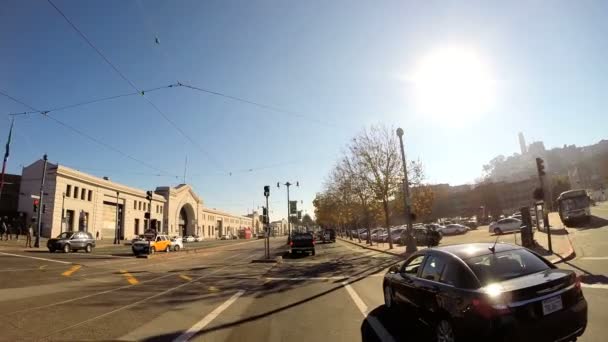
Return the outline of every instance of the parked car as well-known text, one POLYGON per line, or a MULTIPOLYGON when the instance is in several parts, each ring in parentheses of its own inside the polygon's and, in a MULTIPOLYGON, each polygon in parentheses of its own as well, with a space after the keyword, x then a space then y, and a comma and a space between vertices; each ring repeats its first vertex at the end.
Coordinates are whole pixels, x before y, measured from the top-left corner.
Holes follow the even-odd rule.
POLYGON ((191 235, 190 235, 183 237, 183 242, 195 242, 195 237, 191 235))
POLYGON ((144 235, 142 234, 138 234, 140 235, 135 235, 132 239, 126 242, 125 241, 125 245, 131 245, 135 242, 140 240, 144 238, 144 235))
POLYGON ((68 253, 72 251, 76 252, 81 249, 90 254, 95 246, 95 240, 90 232, 78 231, 76 232, 64 232, 60 234, 55 238, 52 238, 47 241, 47 247, 52 254, 57 250, 61 250, 66 253, 68 253))
POLYGON ((463 234, 469 231, 471 229, 461 224, 448 224, 440 230, 443 235, 463 234))
MULTIPOLYGON (((440 231, 425 227, 418 227, 413 230, 413 236, 417 245, 424 246, 437 246, 441 240, 443 236, 440 231)), ((405 244, 406 238, 405 234, 408 233, 404 231, 401 237, 401 242, 405 244)))
POLYGON ((140 240, 136 242, 132 245, 132 250, 134 255, 147 254, 154 254, 155 252, 162 251, 169 252, 171 249, 171 239, 166 235, 156 235, 155 237, 148 239, 140 240))
POLYGON ((300 253, 304 252, 305 253, 309 253, 314 256, 315 254, 315 241, 314 237, 312 233, 294 233, 291 237, 289 245, 290 245, 290 254, 300 253))
POLYGON ((184 248, 183 241, 184 240, 180 237, 175 236, 175 237, 170 238, 170 249, 174 251, 178 251, 184 248))
POLYGON ((512 218, 505 218, 499 220, 495 222, 490 223, 489 228, 489 232, 499 235, 506 232, 519 231, 522 225, 522 221, 518 219, 512 218))
MULTIPOLYGON (((401 235, 403 231, 405 231, 406 228, 398 227, 394 227, 396 228, 391 228, 391 239, 393 243, 395 243, 402 244, 401 235)), ((389 239, 385 240, 388 241, 388 240, 389 239)), ((387 237, 388 239, 388 234, 387 237)))
POLYGON ((204 240, 205 239, 201 236, 196 235, 195 237, 194 235, 194 241, 196 242, 200 242, 204 240))
POLYGON ((534 252, 519 246, 508 244, 471 243, 439 247, 416 252, 401 265, 391 267, 383 280, 384 305, 393 312, 396 305, 401 305, 413 310, 418 318, 431 327, 437 341, 501 340, 516 341, 571 341, 583 334, 587 324, 587 303, 583 295, 579 279, 573 271, 560 269, 534 252))
POLYGON ((477 222, 473 220, 468 220, 470 221, 465 221, 463 224, 471 229, 475 230, 476 228, 477 230, 478 226, 477 222))

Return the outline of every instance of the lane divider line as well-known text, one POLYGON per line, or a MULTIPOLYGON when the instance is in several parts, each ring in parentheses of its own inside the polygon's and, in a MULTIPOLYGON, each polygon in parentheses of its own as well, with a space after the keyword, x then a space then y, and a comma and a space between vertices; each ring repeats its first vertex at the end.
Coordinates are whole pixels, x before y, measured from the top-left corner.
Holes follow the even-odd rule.
POLYGON ((593 284, 581 283, 581 286, 585 288, 605 289, 608 289, 608 284, 599 284, 597 283, 593 284))
POLYGON ((51 259, 36 257, 23 255, 15 254, 10 253, 0 252, 0 254, 5 255, 17 257, 33 259, 59 263, 66 264, 74 264, 71 262, 69 262, 51 259))
POLYGON ((246 292, 243 290, 239 290, 239 291, 207 315, 202 319, 196 323, 184 333, 172 341, 175 342, 185 342, 187 341, 198 332, 204 328, 210 323, 225 310, 231 305, 241 296, 246 292))
POLYGON ((186 275, 180 274, 179 277, 183 279, 188 281, 192 281, 192 278, 186 275))
POLYGON ((347 276, 331 276, 329 277, 269 277, 265 278, 268 280, 285 281, 294 281, 313 280, 322 280, 320 281, 329 280, 344 280, 350 278, 347 276))
POLYGON ((139 283, 139 281, 131 274, 126 270, 121 270, 120 273, 121 273, 125 276, 127 281, 132 285, 135 285, 139 283))
POLYGON ((82 266, 80 265, 75 265, 71 267, 71 268, 61 274, 64 276, 69 277, 74 273, 79 270, 82 266))
POLYGON ((384 342, 394 342, 396 341, 392 335, 386 330, 377 317, 368 314, 368 308, 367 306, 356 292, 346 280, 342 284, 361 313, 372 328, 380 340, 384 342))

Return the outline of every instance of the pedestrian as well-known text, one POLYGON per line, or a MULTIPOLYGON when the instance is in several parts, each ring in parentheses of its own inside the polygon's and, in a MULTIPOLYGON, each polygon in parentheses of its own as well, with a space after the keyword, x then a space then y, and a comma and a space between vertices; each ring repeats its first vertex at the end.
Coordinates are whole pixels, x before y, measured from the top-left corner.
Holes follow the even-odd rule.
POLYGON ((31 241, 32 243, 33 228, 31 222, 28 226, 26 237, 26 242, 25 247, 28 248, 32 248, 31 241))
POLYGON ((6 217, 5 216, 3 220, 2 218, 2 223, 0 227, 0 239, 1 241, 4 236, 6 233, 6 241, 8 241, 8 229, 7 222, 8 218, 6 217))
POLYGON ((18 241, 20 233, 21 233, 21 224, 15 221, 15 219, 13 219, 13 223, 15 234, 15 239, 18 241))
POLYGON ((96 240, 99 240, 99 231, 96 231, 96 240))

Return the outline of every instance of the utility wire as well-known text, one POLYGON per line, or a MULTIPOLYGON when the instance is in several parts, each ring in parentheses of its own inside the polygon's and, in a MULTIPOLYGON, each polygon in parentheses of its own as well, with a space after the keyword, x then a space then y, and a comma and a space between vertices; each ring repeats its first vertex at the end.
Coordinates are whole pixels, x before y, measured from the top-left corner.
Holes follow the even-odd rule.
MULTIPOLYGON (((88 38, 51 0, 47 0, 65 20, 85 41, 113 70, 137 92, 141 93, 138 87, 131 81, 107 58, 88 38)), ((172 120, 149 99, 142 92, 142 97, 174 128, 183 136, 208 157, 218 168, 223 169, 214 158, 211 158, 209 153, 199 144, 184 131, 172 120)))
POLYGON ((41 114, 47 114, 53 112, 60 111, 73 108, 95 103, 102 102, 119 98, 131 96, 136 95, 143 95, 147 93, 167 88, 178 87, 178 83, 168 85, 144 90, 140 92, 134 92, 117 95, 110 96, 76 103, 53 108, 47 110, 41 111, 33 111, 13 113, 6 114, 12 116, 18 116, 23 115, 40 113, 41 114))
POLYGON ((40 113, 43 117, 48 118, 60 125, 92 141, 126 157, 140 164, 157 171, 163 173, 166 175, 174 176, 169 173, 158 168, 139 159, 132 156, 127 153, 92 136, 68 124, 49 115, 47 111, 42 111, 35 108, 26 103, 19 100, 13 97, 2 91, 0 91, 0 95, 1 94, 22 105, 33 111, 33 113, 40 113))
POLYGON ((258 102, 249 100, 242 98, 219 92, 190 85, 188 84, 178 83, 179 85, 190 89, 209 94, 222 97, 239 102, 248 104, 256 106, 260 108, 265 109, 279 113, 286 114, 306 120, 314 122, 321 125, 329 126, 333 127, 337 127, 337 125, 332 123, 312 118, 302 114, 284 109, 270 105, 265 104, 258 102))

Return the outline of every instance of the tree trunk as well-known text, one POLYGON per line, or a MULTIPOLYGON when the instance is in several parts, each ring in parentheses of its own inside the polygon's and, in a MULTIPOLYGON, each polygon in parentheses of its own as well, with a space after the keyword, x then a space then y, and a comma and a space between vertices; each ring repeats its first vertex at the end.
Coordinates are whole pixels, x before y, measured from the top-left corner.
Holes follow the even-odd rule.
POLYGON ((393 249, 393 246, 391 232, 390 227, 389 208, 388 201, 383 201, 383 204, 385 216, 385 222, 388 235, 389 249, 393 249))

